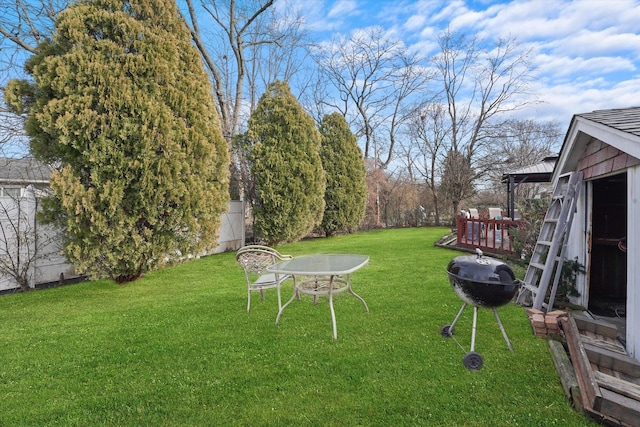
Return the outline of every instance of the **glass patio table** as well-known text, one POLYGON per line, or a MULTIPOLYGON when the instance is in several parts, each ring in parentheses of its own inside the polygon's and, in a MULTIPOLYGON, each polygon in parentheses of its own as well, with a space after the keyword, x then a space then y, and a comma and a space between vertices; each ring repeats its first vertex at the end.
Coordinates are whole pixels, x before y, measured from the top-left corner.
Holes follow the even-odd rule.
POLYGON ((277 324, 283 311, 297 296, 300 300, 300 294, 314 295, 314 301, 320 296, 328 296, 333 328, 333 337, 337 340, 337 330, 335 314, 333 303, 333 295, 347 290, 362 302, 368 314, 369 310, 364 299, 351 289, 350 275, 367 264, 369 260, 369 256, 350 254, 317 254, 297 257, 276 263, 266 268, 268 272, 291 275, 294 282, 294 293, 290 300, 281 307, 276 319, 277 324))

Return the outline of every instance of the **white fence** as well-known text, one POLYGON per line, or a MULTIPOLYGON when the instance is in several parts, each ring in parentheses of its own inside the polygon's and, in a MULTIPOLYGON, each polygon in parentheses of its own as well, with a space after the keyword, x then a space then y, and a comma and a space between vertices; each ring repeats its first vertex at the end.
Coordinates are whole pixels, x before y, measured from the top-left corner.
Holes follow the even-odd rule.
MULTIPOLYGON (((71 279, 79 277, 73 266, 61 255, 60 238, 53 229, 37 222, 35 214, 38 204, 32 186, 24 190, 23 196, 18 199, 0 196, 0 262, 17 262, 18 258, 23 263, 28 262, 27 274, 31 287, 48 283, 71 279)), ((245 232, 244 204, 240 201, 231 201, 227 212, 222 215, 217 247, 209 253, 218 253, 239 249, 245 242, 245 232)), ((0 292, 19 288, 18 283, 10 276, 0 272, 0 292)))
MULTIPOLYGON (((35 220, 38 203, 33 187, 29 186, 22 191, 22 197, 0 197, 0 253, 3 269, 9 269, 26 278, 31 287, 43 283, 58 281, 62 278, 72 278, 77 276, 72 265, 61 254, 60 237, 54 228, 42 224, 35 220)), ((0 291, 18 288, 19 286, 16 280, 8 274, 0 273, 0 291)))
POLYGON ((245 241, 245 225, 244 202, 240 201, 230 201, 228 210, 221 218, 221 225, 218 238, 218 247, 211 253, 219 253, 237 250, 243 246, 245 241))

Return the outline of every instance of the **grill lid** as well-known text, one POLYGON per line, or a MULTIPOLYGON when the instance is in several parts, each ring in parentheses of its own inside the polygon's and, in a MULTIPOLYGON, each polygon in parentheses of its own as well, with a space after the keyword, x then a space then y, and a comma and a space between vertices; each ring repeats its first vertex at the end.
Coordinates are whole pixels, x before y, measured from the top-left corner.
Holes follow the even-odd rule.
POLYGON ((453 276, 458 279, 481 284, 500 285, 509 286, 519 284, 512 269, 508 265, 503 262, 493 258, 477 255, 479 256, 460 256, 453 259, 448 265, 447 270, 450 276, 453 276))

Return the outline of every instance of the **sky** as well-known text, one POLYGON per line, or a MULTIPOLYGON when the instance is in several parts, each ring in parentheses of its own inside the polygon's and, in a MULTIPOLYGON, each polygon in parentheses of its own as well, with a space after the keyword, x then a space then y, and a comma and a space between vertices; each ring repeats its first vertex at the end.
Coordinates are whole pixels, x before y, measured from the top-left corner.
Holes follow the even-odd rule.
POLYGON ((502 37, 514 38, 523 50, 530 48, 534 79, 530 87, 541 102, 518 112, 518 118, 557 122, 567 130, 573 115, 601 109, 640 106, 640 0, 517 0, 513 1, 469 0, 289 0, 288 7, 297 7, 305 16, 308 29, 316 40, 326 40, 336 33, 348 34, 357 29, 372 26, 379 26, 402 41, 408 49, 432 57, 437 51, 436 36, 448 27, 452 30, 492 40, 502 37))

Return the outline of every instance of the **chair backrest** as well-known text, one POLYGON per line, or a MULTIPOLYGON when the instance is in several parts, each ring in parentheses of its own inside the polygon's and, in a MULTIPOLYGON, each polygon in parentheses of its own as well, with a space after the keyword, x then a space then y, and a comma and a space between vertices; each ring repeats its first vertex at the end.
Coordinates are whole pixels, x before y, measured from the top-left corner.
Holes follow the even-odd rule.
POLYGON ((479 218, 478 208, 470 208, 469 210, 469 214, 471 218, 479 218))
POLYGON ((248 280, 254 280, 250 277, 253 275, 260 275, 265 273, 267 267, 281 260, 291 259, 291 255, 285 255, 281 254, 276 250, 267 246, 257 245, 248 245, 239 249, 236 254, 236 261, 244 268, 248 280))
POLYGON ((501 208, 488 208, 489 212, 489 218, 491 219, 495 219, 502 214, 501 212, 501 208))

